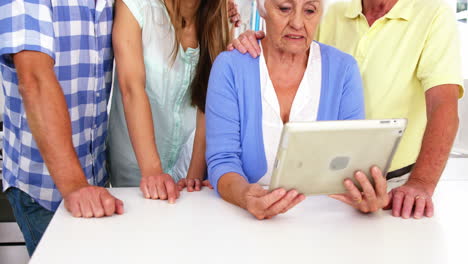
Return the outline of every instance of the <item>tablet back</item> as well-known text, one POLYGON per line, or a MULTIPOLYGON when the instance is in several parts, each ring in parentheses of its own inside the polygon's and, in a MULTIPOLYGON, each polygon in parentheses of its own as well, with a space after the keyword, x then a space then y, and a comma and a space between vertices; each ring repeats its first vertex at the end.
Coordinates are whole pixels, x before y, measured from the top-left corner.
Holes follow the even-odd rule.
POLYGON ((390 120, 363 120, 341 121, 303 122, 293 122, 286 124, 283 130, 270 185, 270 189, 281 187, 288 189, 294 188, 305 195, 318 194, 330 194, 347 192, 343 185, 344 178, 352 178, 355 171, 360 170, 364 171, 372 181, 369 172, 371 166, 376 165, 386 174, 398 145, 406 127, 406 119, 394 119, 390 120))

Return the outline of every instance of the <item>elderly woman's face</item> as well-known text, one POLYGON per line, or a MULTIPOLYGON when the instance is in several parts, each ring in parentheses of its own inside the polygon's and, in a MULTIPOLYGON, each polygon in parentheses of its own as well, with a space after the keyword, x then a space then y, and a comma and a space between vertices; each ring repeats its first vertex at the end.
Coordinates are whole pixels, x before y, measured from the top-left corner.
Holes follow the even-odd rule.
POLYGON ((315 34, 316 29, 319 23, 322 12, 322 5, 321 0, 265 0, 265 9, 266 13, 264 15, 268 37, 272 42, 275 47, 280 49, 284 52, 297 54, 306 52, 309 48, 315 34))

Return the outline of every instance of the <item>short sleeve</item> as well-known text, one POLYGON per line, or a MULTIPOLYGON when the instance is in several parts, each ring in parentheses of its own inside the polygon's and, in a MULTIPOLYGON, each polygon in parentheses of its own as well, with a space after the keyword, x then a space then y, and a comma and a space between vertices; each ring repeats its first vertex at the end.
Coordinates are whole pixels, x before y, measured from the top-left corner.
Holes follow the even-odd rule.
POLYGON ((25 50, 36 51, 47 54, 55 60, 54 47, 54 32, 52 18, 52 11, 50 1, 46 0, 27 1, 13 0, 3 0, 0 4, 0 57, 9 56, 25 50))
POLYGON ((461 71, 460 48, 460 42, 458 28, 456 23, 456 19, 452 11, 444 5, 438 11, 432 22, 420 59, 417 70, 417 78, 421 81, 424 92, 435 86, 446 84, 454 84, 459 85, 460 89, 459 97, 463 97, 463 83, 461 71))
POLYGON ((147 5, 147 0, 122 0, 129 9, 132 14, 137 21, 141 29, 142 28, 145 22, 145 14, 144 10, 147 5))

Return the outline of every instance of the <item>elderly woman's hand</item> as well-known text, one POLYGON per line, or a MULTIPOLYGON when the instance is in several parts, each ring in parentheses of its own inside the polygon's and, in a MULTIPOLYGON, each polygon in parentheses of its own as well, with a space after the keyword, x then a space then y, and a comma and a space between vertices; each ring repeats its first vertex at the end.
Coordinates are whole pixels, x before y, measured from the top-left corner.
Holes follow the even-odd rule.
POLYGON ((227 50, 230 51, 236 49, 243 54, 247 52, 254 58, 255 58, 260 55, 261 51, 260 46, 258 42, 258 40, 262 39, 265 37, 265 33, 263 31, 259 31, 255 32, 251 30, 248 30, 243 33, 237 38, 232 40, 232 42, 228 45, 227 50))
POLYGON ((365 213, 375 212, 387 206, 390 200, 387 191, 387 183, 381 171, 378 167, 375 166, 371 168, 371 174, 375 184, 375 189, 371 183, 363 172, 359 171, 355 173, 354 177, 361 186, 362 186, 363 192, 358 189, 351 179, 347 179, 344 181, 344 185, 348 192, 344 194, 340 194, 330 195, 330 197, 343 202, 365 213))
POLYGON ((276 189, 272 191, 265 190, 261 185, 257 184, 249 184, 245 191, 243 195, 244 201, 244 206, 246 210, 247 210, 259 220, 265 219, 269 219, 279 214, 285 213, 299 203, 305 199, 304 195, 299 193, 294 189, 287 191, 282 188, 276 189))

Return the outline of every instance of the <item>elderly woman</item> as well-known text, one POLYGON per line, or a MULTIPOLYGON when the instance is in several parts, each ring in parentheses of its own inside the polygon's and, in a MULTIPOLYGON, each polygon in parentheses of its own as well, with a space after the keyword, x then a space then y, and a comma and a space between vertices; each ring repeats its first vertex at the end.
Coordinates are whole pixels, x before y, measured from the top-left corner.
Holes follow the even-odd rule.
MULTIPOLYGON (((452 10, 445 2, 437 0, 353 0, 332 5, 323 20, 318 33, 318 40, 351 54, 357 59, 362 73, 366 107, 366 117, 372 119, 403 117, 408 119, 408 126, 400 144, 387 177, 389 181, 391 204, 394 216, 405 218, 420 218, 424 215, 430 218, 433 214, 432 196, 447 160, 458 128, 457 100, 463 95, 460 61, 460 51, 456 20, 452 10)), ((259 31, 256 35, 250 31, 233 42, 234 46, 242 52, 248 51, 255 57, 259 53, 256 37, 263 37, 259 31)))
MULTIPOLYGON (((279 139, 283 125, 289 121, 300 121, 364 119, 364 106, 360 75, 356 61, 350 56, 331 47, 312 41, 322 13, 322 2, 306 0, 266 0, 264 4, 259 2, 260 12, 266 23, 267 35, 261 42, 263 53, 255 59, 235 51, 221 53, 214 63, 210 77, 206 106, 207 159, 209 179, 222 198, 247 210, 259 219, 269 218, 288 211, 306 197, 295 190, 278 189, 271 191, 266 190, 261 186, 269 184, 279 139)), ((376 183, 375 190, 362 171, 355 174, 355 178, 364 189, 364 197, 350 179, 344 183, 349 192, 335 197, 365 212, 374 211, 387 204, 386 183, 379 169, 374 167, 371 173, 376 183)))

